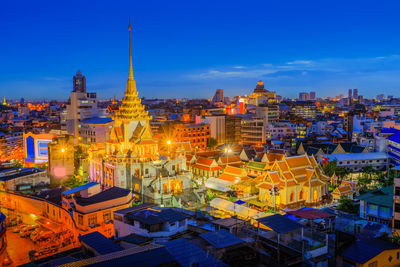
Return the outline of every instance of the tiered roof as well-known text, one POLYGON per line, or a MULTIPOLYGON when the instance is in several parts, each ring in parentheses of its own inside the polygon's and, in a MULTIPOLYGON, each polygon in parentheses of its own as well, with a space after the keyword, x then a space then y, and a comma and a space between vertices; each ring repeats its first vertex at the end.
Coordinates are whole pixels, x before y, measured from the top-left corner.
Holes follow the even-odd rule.
POLYGON ((270 189, 274 187, 282 188, 290 186, 302 185, 308 187, 321 186, 325 184, 322 178, 326 178, 316 161, 314 157, 309 157, 306 155, 302 155, 300 156, 284 158, 282 161, 276 161, 272 167, 272 171, 268 173, 265 177, 263 182, 258 185, 258 187, 266 189, 270 189))
POLYGON ((146 111, 144 106, 141 104, 141 100, 138 96, 138 92, 136 88, 136 83, 134 79, 133 72, 132 63, 131 40, 131 26, 129 22, 129 51, 130 55, 129 62, 129 76, 127 81, 127 85, 124 97, 122 100, 122 103, 118 111, 116 111, 112 118, 116 121, 120 120, 125 121, 137 120, 150 121, 152 117, 148 115, 148 111, 146 111))

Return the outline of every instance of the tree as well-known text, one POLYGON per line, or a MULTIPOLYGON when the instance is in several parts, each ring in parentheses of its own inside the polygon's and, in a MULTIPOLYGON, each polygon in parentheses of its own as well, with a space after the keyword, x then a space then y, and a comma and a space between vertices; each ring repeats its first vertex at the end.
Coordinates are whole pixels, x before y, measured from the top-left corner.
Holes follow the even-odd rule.
POLYGON ((218 142, 216 139, 211 137, 210 139, 209 137, 208 143, 208 147, 210 147, 212 149, 217 146, 218 142))
POLYGON ((339 200, 339 204, 337 207, 337 209, 345 212, 356 214, 358 214, 359 208, 359 206, 353 203, 354 202, 350 199, 345 197, 339 200))
POLYGON ((337 160, 332 160, 334 161, 331 161, 327 163, 323 166, 324 173, 328 176, 332 176, 335 172, 337 165, 337 160))

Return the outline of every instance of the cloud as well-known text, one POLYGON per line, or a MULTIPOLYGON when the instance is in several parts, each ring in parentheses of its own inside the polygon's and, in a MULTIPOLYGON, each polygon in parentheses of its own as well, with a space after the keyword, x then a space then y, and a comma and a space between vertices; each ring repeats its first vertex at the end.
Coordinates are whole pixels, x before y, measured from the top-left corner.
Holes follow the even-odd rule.
POLYGON ((314 62, 310 60, 296 60, 294 61, 288 62, 285 64, 290 65, 310 65, 314 62))

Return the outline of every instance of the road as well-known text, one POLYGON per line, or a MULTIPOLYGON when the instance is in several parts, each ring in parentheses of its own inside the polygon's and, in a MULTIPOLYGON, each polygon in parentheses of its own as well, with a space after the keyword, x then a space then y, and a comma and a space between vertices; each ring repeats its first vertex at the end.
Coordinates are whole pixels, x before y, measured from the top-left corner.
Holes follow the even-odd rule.
POLYGON ((12 230, 15 227, 10 227, 10 229, 7 229, 6 237, 7 239, 7 251, 9 256, 13 262, 13 265, 16 266, 30 262, 29 255, 29 251, 35 249, 35 244, 29 238, 21 238, 18 233, 13 233, 12 230))

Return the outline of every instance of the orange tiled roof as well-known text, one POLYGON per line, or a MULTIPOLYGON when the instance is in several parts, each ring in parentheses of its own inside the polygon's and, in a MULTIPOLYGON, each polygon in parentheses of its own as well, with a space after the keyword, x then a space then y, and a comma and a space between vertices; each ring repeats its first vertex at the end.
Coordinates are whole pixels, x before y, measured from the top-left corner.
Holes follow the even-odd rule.
POLYGON ((337 187, 332 194, 339 195, 343 195, 352 194, 353 192, 353 190, 351 186, 350 185, 346 185, 346 186, 337 187))
POLYGON ((224 173, 220 175, 219 178, 219 179, 227 181, 234 183, 236 183, 240 181, 241 180, 240 177, 227 174, 224 173))
POLYGON ((310 164, 308 160, 308 156, 306 155, 300 155, 302 156, 289 157, 285 159, 290 168, 294 168, 301 167, 309 166, 310 164))
POLYGON ((287 171, 289 170, 287 165, 286 165, 285 161, 277 161, 278 166, 280 167, 282 171, 287 171))
POLYGON ((224 157, 220 157, 220 159, 222 163, 222 164, 226 164, 237 163, 237 162, 241 163, 241 161, 240 157, 235 155, 236 156, 224 157))
POLYGON ((215 170, 219 170, 222 168, 219 166, 213 167, 209 167, 197 164, 193 164, 194 169, 195 168, 211 171, 215 170))
POLYGON ((229 166, 229 165, 225 168, 224 173, 236 175, 241 176, 247 176, 247 175, 244 169, 239 168, 231 166, 229 166))
POLYGON ((279 183, 280 182, 280 178, 279 173, 275 172, 270 172, 269 174, 269 178, 270 177, 272 182, 275 184, 275 183, 279 183))
POLYGON ((204 165, 207 166, 211 166, 213 164, 214 160, 212 159, 201 157, 199 157, 196 162, 196 164, 204 165))
POLYGON ((273 162, 274 161, 281 161, 283 160, 285 155, 283 154, 271 153, 267 153, 267 156, 268 160, 273 162))

